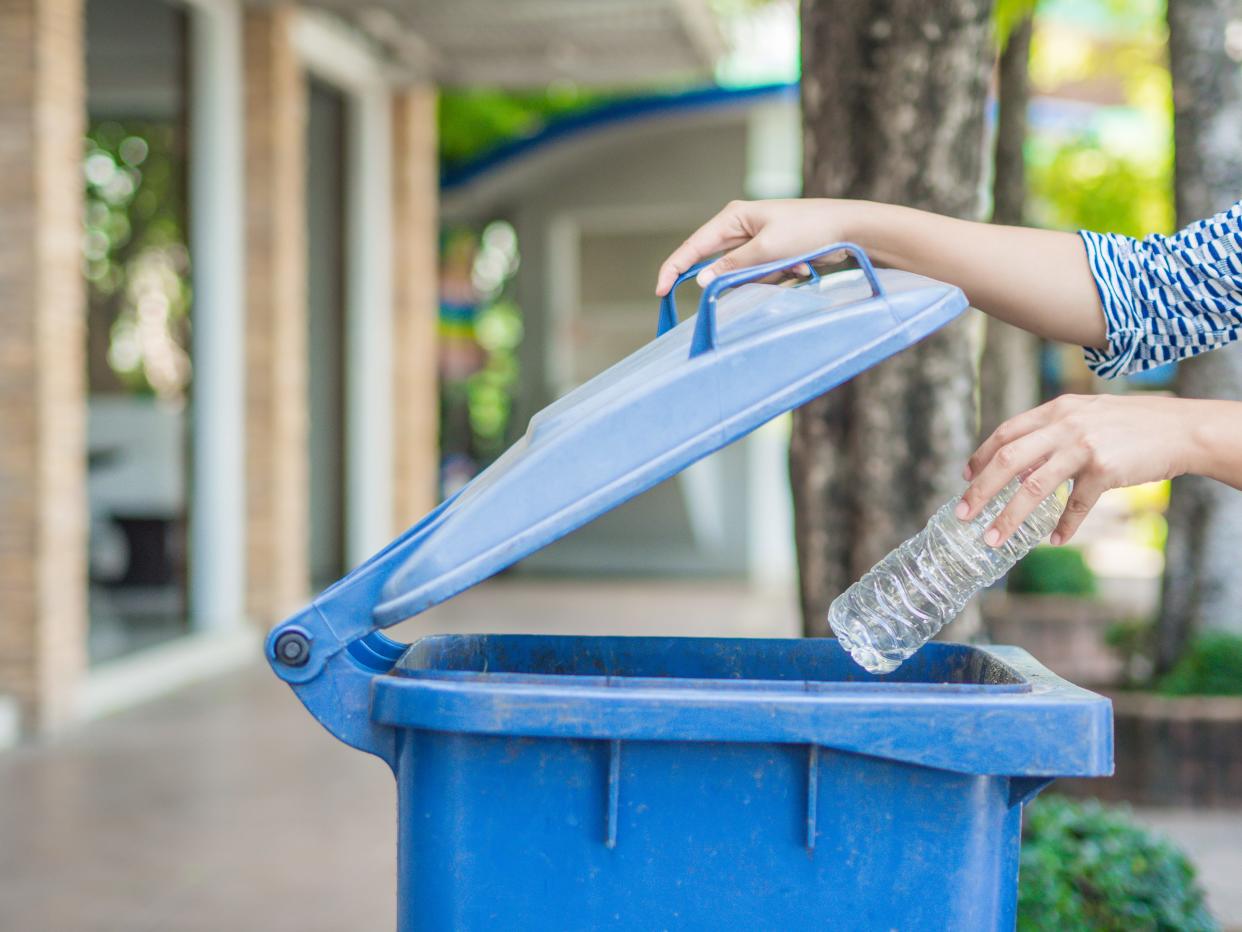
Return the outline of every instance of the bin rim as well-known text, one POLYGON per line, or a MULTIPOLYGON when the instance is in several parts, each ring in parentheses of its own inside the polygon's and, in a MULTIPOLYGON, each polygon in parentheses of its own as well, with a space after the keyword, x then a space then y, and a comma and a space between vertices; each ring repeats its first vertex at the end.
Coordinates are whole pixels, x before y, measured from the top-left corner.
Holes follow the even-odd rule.
MULTIPOLYGON (((1111 701, 1059 678, 1019 647, 970 647, 1014 669, 1028 689, 1016 690, 987 685, 921 689, 895 683, 817 684, 817 688, 800 689, 786 681, 724 680, 675 682, 567 675, 518 675, 422 676, 402 670, 373 678, 371 692, 371 718, 379 727, 493 736, 595 740, 809 744, 942 770, 981 775, 1021 777, 1101 776, 1112 772, 1112 728, 1111 701)), ((694 641, 750 640, 690 638, 694 641)), ((756 643, 787 639, 752 639, 756 643)))

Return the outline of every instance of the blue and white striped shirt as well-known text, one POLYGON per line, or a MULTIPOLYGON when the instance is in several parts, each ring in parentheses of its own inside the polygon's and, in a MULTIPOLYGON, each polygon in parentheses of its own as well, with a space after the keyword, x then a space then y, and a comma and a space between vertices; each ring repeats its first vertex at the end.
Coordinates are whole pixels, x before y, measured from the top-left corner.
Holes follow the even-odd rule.
POLYGON ((1086 348, 1088 367, 1104 378, 1140 371, 1223 346, 1242 337, 1242 200, 1227 210, 1189 226, 1172 236, 1150 235, 1141 241, 1117 234, 1081 233, 1106 319, 1108 347, 1101 350, 1086 348))

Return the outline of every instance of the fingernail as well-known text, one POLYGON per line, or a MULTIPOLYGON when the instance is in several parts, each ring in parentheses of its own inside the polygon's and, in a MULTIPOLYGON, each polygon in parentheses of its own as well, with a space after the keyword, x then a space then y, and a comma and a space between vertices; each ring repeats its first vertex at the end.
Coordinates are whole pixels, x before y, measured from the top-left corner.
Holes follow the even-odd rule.
POLYGON ((1000 532, 995 528, 990 528, 984 536, 985 543, 991 546, 996 546, 1000 540, 1000 532))
POLYGON ((963 480, 968 481, 972 478, 972 472, 971 468, 968 463, 962 470, 962 476, 963 480))
POLYGON ((969 506, 967 502, 963 500, 958 503, 954 510, 954 513, 957 518, 961 520, 965 520, 969 512, 969 506))
POLYGON ((1050 543, 1054 546, 1059 546, 1062 542, 1062 535, 1058 532, 1054 532, 1050 538, 1050 543))

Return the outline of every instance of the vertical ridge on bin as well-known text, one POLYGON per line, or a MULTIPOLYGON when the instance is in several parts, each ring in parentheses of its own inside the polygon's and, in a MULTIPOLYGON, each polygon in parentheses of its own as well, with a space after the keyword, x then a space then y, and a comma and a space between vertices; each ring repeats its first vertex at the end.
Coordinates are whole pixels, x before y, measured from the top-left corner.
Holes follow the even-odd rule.
POLYGON ((607 848, 615 848, 617 839, 617 824, 618 818, 621 746, 621 740, 614 740, 610 743, 609 770, 607 792, 606 831, 605 844, 607 848))
POLYGON ((809 852, 815 849, 817 830, 819 749, 817 745, 811 744, 809 746, 808 761, 806 817, 806 846, 809 852))

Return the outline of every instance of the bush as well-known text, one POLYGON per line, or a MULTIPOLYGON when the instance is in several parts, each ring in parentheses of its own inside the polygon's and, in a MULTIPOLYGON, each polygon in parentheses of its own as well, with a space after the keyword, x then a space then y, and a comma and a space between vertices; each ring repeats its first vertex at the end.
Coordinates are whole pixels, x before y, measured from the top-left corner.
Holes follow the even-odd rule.
POLYGON ((1227 632, 1205 632, 1194 638, 1179 661, 1157 684, 1158 691, 1167 695, 1242 695, 1242 636, 1227 632))
POLYGON ((1096 592, 1096 582, 1094 574, 1087 565, 1081 551, 1068 547, 1037 546, 1014 567, 1009 574, 1007 586, 1009 592, 1025 594, 1059 594, 1077 596, 1090 596, 1096 592))
POLYGON ((1155 625, 1150 619, 1134 618, 1120 620, 1111 625, 1105 633, 1105 642, 1117 655, 1123 663, 1122 685, 1128 688, 1145 688, 1151 685, 1151 676, 1154 665, 1154 649, 1155 625))
POLYGON ((1096 802, 1074 802, 1052 794, 1033 803, 1025 812, 1021 858, 1018 931, 1023 932, 1066 932, 1073 929, 1094 932, 1195 932, 1220 928, 1208 912, 1191 863, 1179 849, 1135 824, 1122 809, 1108 808, 1096 802))

